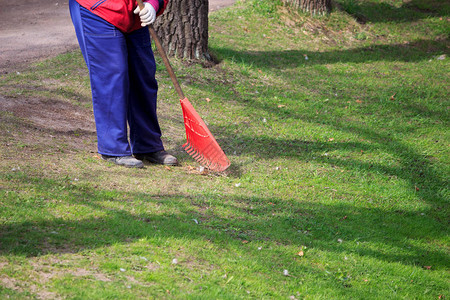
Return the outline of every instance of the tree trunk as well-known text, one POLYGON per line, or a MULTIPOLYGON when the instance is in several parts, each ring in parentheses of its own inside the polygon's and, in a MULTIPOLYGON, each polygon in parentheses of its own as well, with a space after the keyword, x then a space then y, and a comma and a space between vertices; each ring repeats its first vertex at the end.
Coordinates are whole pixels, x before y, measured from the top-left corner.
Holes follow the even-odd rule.
POLYGON ((331 0, 283 0, 287 3, 298 9, 300 9, 313 15, 322 15, 330 12, 332 7, 331 2, 331 0))
POLYGON ((163 44, 163 46, 169 56, 176 56, 180 58, 207 60, 211 60, 208 50, 208 19, 209 5, 208 0, 186 0, 176 1, 174 0, 169 2, 164 14, 158 17, 154 26, 163 44))

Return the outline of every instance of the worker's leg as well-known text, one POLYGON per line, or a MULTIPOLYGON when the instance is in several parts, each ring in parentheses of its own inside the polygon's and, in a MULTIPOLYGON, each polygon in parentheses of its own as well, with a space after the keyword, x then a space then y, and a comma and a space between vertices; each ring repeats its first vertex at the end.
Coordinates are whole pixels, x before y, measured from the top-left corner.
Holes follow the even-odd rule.
POLYGON ((98 141, 98 153, 113 156, 127 156, 132 154, 127 137, 127 114, 129 86, 128 71, 128 57, 126 40, 123 34, 114 26, 82 7, 74 0, 69 0, 71 15, 82 52, 89 70, 93 102, 94 114, 96 124, 98 141))
POLYGON ((158 89, 157 82, 155 78, 156 66, 155 61, 151 47, 149 33, 147 28, 143 28, 126 35, 128 50, 128 58, 130 85, 128 115, 128 121, 130 128, 130 140, 133 154, 156 152, 164 149, 161 139, 161 132, 157 116, 157 93, 158 89))

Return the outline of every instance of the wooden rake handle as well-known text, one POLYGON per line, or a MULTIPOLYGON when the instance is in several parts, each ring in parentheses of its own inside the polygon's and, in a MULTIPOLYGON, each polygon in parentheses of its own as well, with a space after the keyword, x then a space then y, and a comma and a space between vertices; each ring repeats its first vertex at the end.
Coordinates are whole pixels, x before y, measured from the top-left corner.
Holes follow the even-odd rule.
MULTIPOLYGON (((158 36, 152 24, 151 24, 147 26, 151 36, 154 41, 158 51, 163 60, 163 61, 171 79, 174 86, 180 98, 180 100, 185 99, 185 97, 180 85, 176 77, 172 67, 164 49, 158 36)), ((145 7, 142 1, 143 0, 137 0, 137 2, 141 10, 145 7)))

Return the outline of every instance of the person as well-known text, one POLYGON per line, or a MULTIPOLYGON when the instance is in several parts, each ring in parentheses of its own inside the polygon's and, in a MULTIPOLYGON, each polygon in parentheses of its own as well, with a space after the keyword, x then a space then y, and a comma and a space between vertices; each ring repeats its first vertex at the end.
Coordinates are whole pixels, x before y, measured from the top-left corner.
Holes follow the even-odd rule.
POLYGON ((178 159, 166 152, 161 139, 161 131, 158 121, 156 108, 158 86, 155 77, 156 65, 150 42, 150 36, 146 26, 154 22, 156 18, 165 10, 168 0, 144 0, 145 8, 141 10, 137 5, 136 0, 69 0, 70 13, 82 54, 89 70, 95 123, 96 127, 98 144, 98 152, 104 160, 127 167, 144 168, 144 161, 167 165, 178 165, 178 159))

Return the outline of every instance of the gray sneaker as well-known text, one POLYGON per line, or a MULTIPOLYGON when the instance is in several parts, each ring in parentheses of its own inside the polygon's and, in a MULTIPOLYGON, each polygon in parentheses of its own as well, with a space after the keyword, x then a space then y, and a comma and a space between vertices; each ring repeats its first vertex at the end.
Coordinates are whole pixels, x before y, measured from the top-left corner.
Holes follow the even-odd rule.
POLYGON ((115 163, 115 164, 131 168, 144 168, 144 165, 142 161, 137 159, 132 156, 115 156, 101 155, 102 159, 111 162, 115 163))
POLYGON ((147 153, 135 154, 135 157, 140 160, 146 160, 152 163, 166 165, 175 166, 179 164, 177 158, 163 150, 157 152, 147 153))

